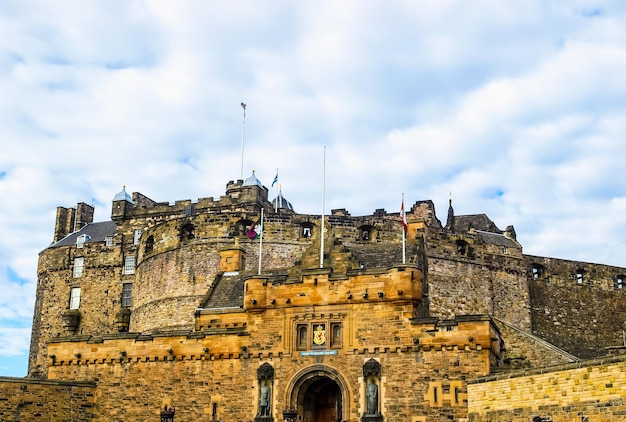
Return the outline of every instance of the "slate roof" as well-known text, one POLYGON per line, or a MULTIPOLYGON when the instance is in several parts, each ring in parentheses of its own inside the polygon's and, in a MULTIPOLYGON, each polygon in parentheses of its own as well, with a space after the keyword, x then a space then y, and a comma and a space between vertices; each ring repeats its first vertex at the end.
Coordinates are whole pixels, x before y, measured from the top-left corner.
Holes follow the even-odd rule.
POLYGON ((512 239, 502 234, 495 233, 478 230, 476 230, 476 233, 479 234, 485 243, 491 244, 499 246, 514 247, 519 247, 518 243, 512 239))
POLYGON ((52 247, 58 247, 75 245, 78 236, 85 234, 90 238, 84 243, 104 242, 106 236, 114 236, 116 229, 116 224, 112 221, 108 221, 104 222, 92 223, 87 224, 77 231, 68 235, 56 243, 49 246, 52 247))
POLYGON ((208 309, 215 308, 238 307, 243 307, 245 282, 245 277, 241 274, 236 275, 220 275, 214 282, 209 296, 200 307, 208 309))
POLYGON ((475 215, 462 215, 454 217, 454 227, 457 232, 467 232, 472 228, 476 230, 480 230, 493 233, 497 233, 501 234, 502 232, 489 217, 485 214, 477 214, 475 215))

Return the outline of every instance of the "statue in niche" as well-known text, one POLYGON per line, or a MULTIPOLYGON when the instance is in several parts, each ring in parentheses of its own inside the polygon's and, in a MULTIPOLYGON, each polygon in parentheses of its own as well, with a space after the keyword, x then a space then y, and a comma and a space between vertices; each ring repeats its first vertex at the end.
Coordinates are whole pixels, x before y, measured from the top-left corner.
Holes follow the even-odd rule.
POLYGON ((371 377, 370 382, 366 387, 367 407, 367 415, 376 415, 378 412, 378 387, 374 379, 371 377))
POLYGON ((270 396, 271 392, 267 381, 263 381, 260 388, 259 407, 259 412, 258 416, 270 416, 270 396))

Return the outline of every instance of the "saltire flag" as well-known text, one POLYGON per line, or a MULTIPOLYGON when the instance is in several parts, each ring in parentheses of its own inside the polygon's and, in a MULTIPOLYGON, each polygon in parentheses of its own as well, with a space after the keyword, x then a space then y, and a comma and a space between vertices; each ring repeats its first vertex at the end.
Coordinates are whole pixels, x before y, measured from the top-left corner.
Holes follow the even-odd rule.
POLYGON ((271 185, 271 187, 273 187, 275 183, 276 184, 278 181, 278 172, 277 172, 275 177, 271 185))
POLYGON ((251 240, 255 240, 259 238, 261 234, 262 230, 262 224, 260 218, 256 223, 252 225, 246 234, 251 240))
POLYGON ((403 197, 402 201, 400 213, 401 222, 403 227, 404 232, 406 232, 408 228, 407 223, 404 204, 404 199, 403 197))

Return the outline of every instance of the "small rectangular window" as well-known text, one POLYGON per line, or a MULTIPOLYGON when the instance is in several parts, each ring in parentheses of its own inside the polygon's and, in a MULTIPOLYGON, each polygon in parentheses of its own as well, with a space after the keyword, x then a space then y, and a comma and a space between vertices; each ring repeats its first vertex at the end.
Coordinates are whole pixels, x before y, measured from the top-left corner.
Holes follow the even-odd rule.
POLYGON ((135 231, 134 229, 133 243, 136 245, 140 243, 140 239, 142 234, 142 230, 140 229, 136 229, 135 231))
POLYGON ((625 276, 621 275, 617 277, 615 283, 615 288, 618 289, 623 289, 624 287, 624 277, 625 276))
POLYGON ((584 280, 584 274, 582 270, 578 270, 576 274, 576 282, 578 285, 582 285, 584 280))
POLYGON ((74 257, 73 276, 75 278, 82 277, 83 273, 84 265, 84 257, 76 257, 75 259, 74 257))
POLYGON ((105 239, 105 246, 108 247, 112 247, 113 245, 113 237, 111 236, 106 236, 105 239))
POLYGON ((135 257, 133 256, 127 256, 125 259, 124 270, 124 274, 134 274, 135 270, 135 257))
POLYGON ((81 288, 77 287, 71 289, 70 294, 70 298, 69 309, 79 309, 80 305, 81 292, 81 288))
POLYGON ((121 306, 124 307, 130 307, 132 304, 132 283, 123 283, 122 288, 121 306))

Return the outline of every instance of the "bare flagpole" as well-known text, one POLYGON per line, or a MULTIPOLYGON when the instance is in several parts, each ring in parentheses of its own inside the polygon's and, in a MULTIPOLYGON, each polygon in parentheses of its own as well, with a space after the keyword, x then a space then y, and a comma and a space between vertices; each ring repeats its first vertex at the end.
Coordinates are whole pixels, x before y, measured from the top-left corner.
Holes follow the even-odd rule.
POLYGON ((261 208, 261 214, 260 225, 261 225, 260 229, 260 233, 259 252, 258 275, 261 275, 262 261, 262 252, 263 234, 264 229, 263 231, 264 220, 263 222, 264 216, 264 210, 265 209, 261 208))
POLYGON ((321 235, 320 258, 320 268, 323 268, 324 252, 324 247, 325 217, 324 211, 325 207, 325 180, 326 158, 326 146, 324 146, 323 153, 323 185, 322 202, 321 225, 321 235))
POLYGON ((241 172, 240 179, 243 180, 243 174, 244 154, 244 145, 245 125, 245 120, 246 104, 242 102, 241 101, 241 106, 243 110, 242 130, 241 147, 241 172))
POLYGON ((406 262, 406 248, 405 250, 406 242, 406 218, 404 204, 404 193, 402 193, 401 217, 402 227, 402 263, 405 264, 406 262))

